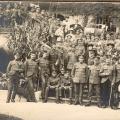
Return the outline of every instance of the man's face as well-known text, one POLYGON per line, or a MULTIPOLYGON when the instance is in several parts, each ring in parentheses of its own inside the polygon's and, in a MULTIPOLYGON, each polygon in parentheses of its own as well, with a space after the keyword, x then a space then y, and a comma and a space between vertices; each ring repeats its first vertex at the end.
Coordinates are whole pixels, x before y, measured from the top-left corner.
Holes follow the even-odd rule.
POLYGON ((35 54, 31 54, 31 59, 34 60, 36 59, 36 55, 35 54))
POLYGON ((102 34, 100 37, 101 40, 104 40, 104 36, 102 34))
POLYGON ((71 37, 70 35, 66 38, 71 39, 72 39, 72 35, 71 37))
POLYGON ((79 29, 78 31, 77 29, 76 34, 78 34, 79 36, 80 32, 79 29))
POLYGON ((99 60, 97 59, 98 58, 94 59, 94 65, 98 65, 99 64, 99 60))
POLYGON ((31 10, 31 12, 35 12, 35 7, 32 7, 31 10))
POLYGON ((81 45, 82 43, 82 39, 79 39, 78 41, 78 45, 81 45))
POLYGON ((108 40, 110 40, 110 35, 107 35, 106 38, 108 40))
POLYGON ((110 45, 109 44, 108 49, 112 49, 113 47, 114 46, 110 45))
POLYGON ((55 77, 57 76, 57 73, 56 72, 52 72, 52 76, 55 77))
POLYGON ((44 53, 43 56, 43 58, 47 58, 47 53, 44 53))
POLYGON ((88 49, 88 50, 92 50, 93 48, 93 46, 89 46, 88 49))
POLYGON ((84 59, 80 57, 79 58, 79 62, 82 63, 84 62, 84 59))
POLYGON ((95 38, 96 37, 92 35, 91 38, 91 40, 94 40, 95 38))
POLYGON ((36 11, 38 13, 40 13, 40 8, 37 8, 36 11))
POLYGON ((64 74, 66 72, 63 70, 61 70, 61 74, 64 74))
POLYGON ((106 63, 108 66, 111 62, 111 60, 110 59, 106 59, 106 63))
POLYGON ((89 57, 91 58, 95 57, 95 53, 93 52, 89 52, 89 57))
POLYGON ((65 73, 64 77, 67 79, 68 77, 69 79, 69 73, 65 73))
POLYGON ((120 39, 120 35, 118 35, 118 39, 120 39))
POLYGON ((17 54, 13 57, 15 57, 15 60, 19 60, 20 59, 20 55, 17 54))

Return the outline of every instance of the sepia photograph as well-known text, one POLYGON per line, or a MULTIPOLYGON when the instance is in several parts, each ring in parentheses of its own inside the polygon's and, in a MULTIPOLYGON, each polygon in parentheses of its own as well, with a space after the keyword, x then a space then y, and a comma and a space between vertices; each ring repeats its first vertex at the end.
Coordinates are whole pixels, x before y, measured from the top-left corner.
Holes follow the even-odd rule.
POLYGON ((64 2, 60 0, 56 1, 49 1, 0 1, 0 120, 120 120, 120 2, 82 2, 68 1, 64 2))

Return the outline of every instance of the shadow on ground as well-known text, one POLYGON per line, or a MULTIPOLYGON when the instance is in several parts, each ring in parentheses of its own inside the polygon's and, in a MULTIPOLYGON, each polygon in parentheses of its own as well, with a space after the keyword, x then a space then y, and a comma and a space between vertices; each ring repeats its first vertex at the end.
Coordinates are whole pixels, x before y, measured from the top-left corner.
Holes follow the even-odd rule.
POLYGON ((23 119, 15 117, 15 116, 6 115, 2 114, 0 114, 0 120, 23 120, 23 119))

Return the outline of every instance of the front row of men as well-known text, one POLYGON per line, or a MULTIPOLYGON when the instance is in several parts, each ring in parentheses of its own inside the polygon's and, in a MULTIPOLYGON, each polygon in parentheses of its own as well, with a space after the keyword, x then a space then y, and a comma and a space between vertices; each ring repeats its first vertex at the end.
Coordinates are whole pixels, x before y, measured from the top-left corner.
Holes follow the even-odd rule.
MULTIPOLYGON (((59 75, 56 70, 53 70, 50 76, 46 73, 48 67, 47 60, 45 64, 43 64, 43 69, 41 66, 41 76, 40 74, 42 81, 42 98, 44 102, 47 102, 48 98, 49 92, 52 88, 55 91, 56 95, 56 102, 59 103, 62 97, 62 92, 63 90, 65 94, 67 90, 68 91, 69 91, 70 104, 72 104, 73 100, 73 96, 74 98, 74 104, 83 104, 83 91, 85 86, 88 85, 89 90, 88 95, 88 101, 87 106, 91 104, 92 97, 95 91, 96 94, 98 106, 104 107, 104 108, 110 105, 115 108, 118 104, 118 100, 119 96, 118 87, 120 83, 120 59, 118 60, 118 64, 114 65, 111 64, 111 59, 107 58, 104 64, 99 64, 99 57, 94 58, 94 65, 88 66, 85 62, 84 64, 84 59, 83 55, 78 57, 78 62, 75 63, 73 67, 72 71, 64 71, 63 67, 62 70, 61 68, 59 75)), ((36 102, 34 90, 34 82, 37 78, 39 71, 38 67, 38 63, 35 59, 36 57, 34 53, 31 53, 31 58, 28 60, 23 64, 20 60, 20 56, 17 52, 17 54, 15 54, 15 60, 11 61, 8 66, 7 71, 7 76, 9 77, 8 88, 8 93, 7 102, 14 102, 16 94, 17 94, 17 90, 19 83, 19 79, 23 77, 25 77, 26 80, 28 84, 28 90, 29 96, 26 101, 29 101, 36 102)))

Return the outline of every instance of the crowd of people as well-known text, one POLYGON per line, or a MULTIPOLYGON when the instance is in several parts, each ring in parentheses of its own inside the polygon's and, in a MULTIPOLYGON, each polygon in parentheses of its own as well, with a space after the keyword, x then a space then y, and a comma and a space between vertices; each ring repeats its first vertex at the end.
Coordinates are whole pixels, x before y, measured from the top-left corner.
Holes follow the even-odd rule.
MULTIPOLYGON (((8 84, 8 92, 7 103, 11 102, 15 102, 15 97, 17 93, 18 87, 21 83, 20 80, 23 80, 24 85, 27 89, 27 102, 36 102, 35 93, 36 90, 40 90, 41 85, 41 96, 43 102, 47 102, 49 95, 49 91, 53 88, 56 98, 56 102, 60 103, 63 96, 62 93, 68 91, 69 95, 70 104, 78 104, 83 105, 83 97, 85 86, 88 90, 87 97, 88 101, 86 106, 90 106, 94 95, 96 98, 98 107, 106 108, 106 107, 110 106, 114 109, 118 107, 119 103, 119 96, 120 74, 120 34, 112 33, 105 31, 101 32, 101 34, 89 33, 84 34, 84 26, 79 23, 79 17, 73 16, 74 15, 65 16, 63 20, 55 15, 50 13, 46 10, 42 10, 38 7, 32 6, 29 11, 20 25, 18 21, 14 20, 13 25, 12 31, 8 45, 9 49, 13 52, 15 56, 14 60, 10 62, 7 68, 6 74, 9 79, 8 84)), ((21 10, 20 7, 15 8, 16 13, 21 10)))

